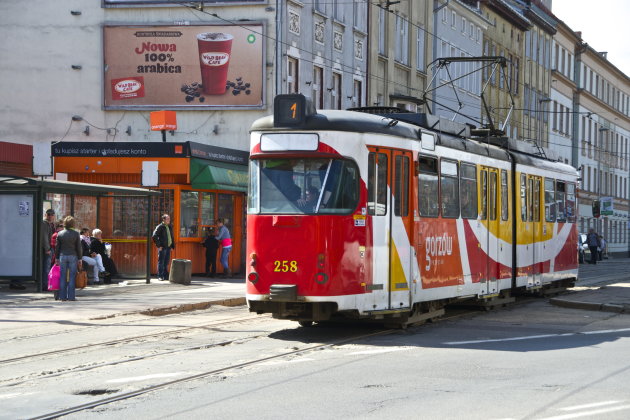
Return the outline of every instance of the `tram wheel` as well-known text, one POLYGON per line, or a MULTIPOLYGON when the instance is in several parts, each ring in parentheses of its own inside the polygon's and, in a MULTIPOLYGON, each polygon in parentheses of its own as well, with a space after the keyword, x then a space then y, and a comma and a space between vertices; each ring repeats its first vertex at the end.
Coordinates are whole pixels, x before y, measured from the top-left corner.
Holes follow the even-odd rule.
POLYGON ((313 325, 313 321, 298 321, 299 325, 303 327, 312 327, 313 325))

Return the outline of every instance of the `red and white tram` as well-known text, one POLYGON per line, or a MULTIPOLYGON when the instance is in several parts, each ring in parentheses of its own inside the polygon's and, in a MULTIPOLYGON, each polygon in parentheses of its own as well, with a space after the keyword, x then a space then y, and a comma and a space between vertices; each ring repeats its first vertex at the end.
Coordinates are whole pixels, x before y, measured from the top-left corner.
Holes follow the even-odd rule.
POLYGON ((303 95, 281 95, 275 99, 274 115, 257 120, 251 128, 250 179, 247 224, 247 301, 251 311, 299 321, 302 325, 339 317, 382 320, 387 324, 405 324, 440 315, 446 303, 466 299, 498 303, 507 301, 514 292, 564 288, 576 281, 578 268, 575 194, 578 174, 573 167, 509 148, 507 138, 470 137, 470 127, 452 123, 438 123, 423 115, 407 113, 375 115, 357 111, 313 110, 303 95))

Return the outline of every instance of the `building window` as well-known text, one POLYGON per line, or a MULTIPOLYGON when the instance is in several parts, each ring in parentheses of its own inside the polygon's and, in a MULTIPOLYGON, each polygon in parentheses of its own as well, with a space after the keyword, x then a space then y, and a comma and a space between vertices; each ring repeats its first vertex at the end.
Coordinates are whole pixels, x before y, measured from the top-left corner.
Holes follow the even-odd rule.
POLYGON ((363 103, 362 98, 362 81, 360 80, 354 80, 353 87, 353 106, 356 107, 361 107, 363 103))
POLYGON ((287 93, 298 93, 299 89, 299 83, 298 85, 299 77, 299 62, 297 58, 292 57, 288 57, 287 89, 287 93))
POLYGON ((341 104, 342 106, 341 100, 342 102, 341 79, 342 79, 341 74, 337 73, 333 73, 333 87, 331 93, 332 98, 331 102, 333 105, 333 109, 338 109, 338 110, 342 109, 341 104))
POLYGON ((416 66, 417 70, 424 71, 425 63, 425 31, 422 27, 418 27, 417 31, 416 46, 416 66))
POLYGON ((323 84, 323 68, 318 66, 314 66, 313 71, 313 80, 312 85, 313 93, 313 97, 315 100, 315 105, 317 109, 324 109, 323 84))
POLYGON ((380 35, 378 38, 378 54, 385 56, 386 54, 386 40, 387 38, 386 23, 388 16, 386 9, 382 8, 379 8, 378 17, 378 27, 380 35))
POLYGON ((396 37, 395 56, 395 60, 403 64, 408 65, 409 37, 408 31, 409 23, 403 16, 396 15, 396 37))

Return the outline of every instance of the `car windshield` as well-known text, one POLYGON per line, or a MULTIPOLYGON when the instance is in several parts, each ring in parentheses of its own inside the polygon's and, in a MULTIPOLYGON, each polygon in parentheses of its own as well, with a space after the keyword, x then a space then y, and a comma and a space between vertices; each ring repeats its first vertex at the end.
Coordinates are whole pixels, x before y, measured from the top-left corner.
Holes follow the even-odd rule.
POLYGON ((250 187, 248 201, 249 213, 280 214, 348 214, 355 210, 358 203, 359 193, 359 175, 357 165, 350 160, 340 159, 305 158, 295 159, 259 159, 251 161, 250 170, 250 187))

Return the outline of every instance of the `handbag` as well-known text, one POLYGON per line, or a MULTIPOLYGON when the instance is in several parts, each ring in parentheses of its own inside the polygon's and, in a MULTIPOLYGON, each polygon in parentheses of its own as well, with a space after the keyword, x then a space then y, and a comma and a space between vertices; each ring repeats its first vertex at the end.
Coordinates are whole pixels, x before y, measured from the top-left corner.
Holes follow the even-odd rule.
POLYGON ((48 274, 48 290, 50 291, 54 291, 59 290, 60 282, 60 266, 58 265, 53 265, 50 270, 48 274))
POLYGON ((75 288, 80 289, 84 289, 87 285, 87 271, 85 270, 79 270, 76 275, 75 284, 75 288))

